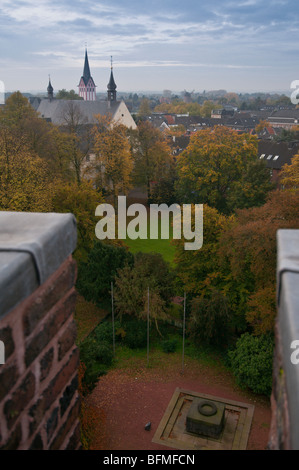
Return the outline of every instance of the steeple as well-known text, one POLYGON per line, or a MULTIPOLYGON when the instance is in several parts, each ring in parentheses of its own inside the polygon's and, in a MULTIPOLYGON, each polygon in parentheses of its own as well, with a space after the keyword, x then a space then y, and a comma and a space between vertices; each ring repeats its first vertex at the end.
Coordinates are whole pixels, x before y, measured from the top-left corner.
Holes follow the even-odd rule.
POLYGON ((85 84, 89 83, 88 82, 91 77, 89 64, 87 52, 87 48, 85 51, 85 60, 84 65, 83 76, 85 84))
POLYGON ((111 69, 110 78, 109 82, 107 86, 108 100, 108 102, 115 102, 116 100, 116 89, 117 87, 114 80, 113 72, 113 68, 112 55, 111 58, 111 69))
POLYGON ((54 90, 51 83, 50 76, 49 74, 49 83, 47 88, 48 98, 50 100, 51 100, 55 97, 54 96, 53 92, 54 90))
POLYGON ((79 96, 88 101, 95 101, 96 99, 96 86, 91 75, 90 70, 87 49, 85 51, 85 57, 83 73, 78 86, 79 88, 79 96))

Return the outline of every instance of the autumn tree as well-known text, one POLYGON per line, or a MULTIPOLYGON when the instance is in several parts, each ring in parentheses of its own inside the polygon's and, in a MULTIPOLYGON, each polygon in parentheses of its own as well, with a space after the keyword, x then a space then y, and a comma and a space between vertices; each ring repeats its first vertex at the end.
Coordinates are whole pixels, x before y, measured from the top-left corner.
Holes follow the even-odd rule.
POLYGON ((299 154, 298 154, 293 157, 290 165, 286 164, 283 166, 280 175, 280 183, 287 189, 299 190, 299 154))
POLYGON ((96 241, 95 232, 95 227, 98 220, 95 216, 95 210, 98 205, 104 202, 101 193, 94 189, 91 183, 83 179, 79 186, 76 181, 68 183, 60 180, 55 186, 52 199, 53 211, 60 213, 73 213, 77 222, 77 228, 78 240, 75 255, 76 259, 81 260, 85 260, 95 241, 96 241))
POLYGON ((20 145, 11 134, 0 132, 0 210, 37 212, 52 211, 52 198, 54 181, 49 173, 49 169, 46 162, 41 159, 24 145, 20 145))
POLYGON ((72 100, 65 103, 61 116, 63 124, 59 128, 68 135, 67 145, 69 154, 70 164, 74 171, 77 183, 81 183, 86 159, 90 153, 92 146, 92 131, 91 126, 88 124, 86 116, 82 112, 78 104, 72 100))
POLYGON ((147 318, 148 310, 148 287, 150 296, 149 297, 150 319, 154 321, 157 331, 159 332, 158 321, 167 319, 167 309, 170 299, 173 294, 173 276, 167 264, 159 253, 138 253, 135 255, 134 266, 126 266, 118 271, 115 281, 115 307, 121 319, 123 315, 130 315, 143 320, 147 318))
POLYGON ((269 122, 265 120, 262 120, 256 125, 255 130, 257 134, 261 133, 264 129, 270 126, 269 122))
POLYGON ((69 92, 65 89, 60 89, 55 96, 56 99, 71 100, 83 100, 82 96, 81 98, 72 88, 69 92))
POLYGON ((21 148, 25 146, 28 151, 38 156, 47 162, 49 170, 54 177, 60 177, 67 180, 71 179, 73 175, 70 163, 70 157, 73 143, 69 136, 61 132, 57 127, 41 118, 37 112, 31 106, 27 98, 23 96, 19 91, 11 95, 7 100, 5 105, 0 111, 0 130, 2 137, 7 140, 6 154, 9 154, 9 148, 8 139, 14 142, 14 149, 21 148))
POLYGON ((206 129, 198 132, 193 135, 186 150, 179 155, 177 164, 178 176, 176 187, 179 202, 193 203, 204 203, 216 208, 223 213, 231 213, 234 209, 258 205, 262 205, 265 201, 267 193, 272 187, 269 172, 264 162, 257 159, 257 142, 256 137, 246 134, 240 135, 235 131, 223 126, 217 126, 212 129, 206 129))
POLYGON ((106 191, 113 196, 115 207, 116 205, 116 199, 119 194, 126 194, 131 186, 131 175, 133 167, 133 162, 130 144, 127 133, 127 128, 123 125, 116 122, 112 122, 112 116, 99 116, 97 118, 97 123, 93 130, 94 144, 93 148, 96 156, 97 184, 106 191))
POLYGON ((139 123, 133 150, 134 166, 134 174, 133 172, 134 183, 137 185, 145 186, 146 188, 148 198, 150 197, 151 191, 151 184, 154 182, 158 182, 162 179, 167 179, 173 170, 174 161, 171 154, 171 150, 166 140, 161 132, 150 124, 147 120, 139 123))
POLYGON ((245 285, 247 292, 245 298, 244 310, 247 322, 256 334, 265 334, 269 332, 273 332, 274 322, 276 314, 276 273, 277 253, 276 248, 277 244, 276 235, 278 229, 299 229, 298 209, 299 205, 299 193, 287 191, 274 191, 270 195, 266 203, 261 207, 239 210, 234 224, 222 233, 218 252, 219 262, 226 260, 229 266, 230 276, 238 285, 245 285))
POLYGON ((141 101, 140 106, 138 112, 138 117, 143 117, 148 115, 151 114, 150 103, 148 98, 143 98, 141 101))

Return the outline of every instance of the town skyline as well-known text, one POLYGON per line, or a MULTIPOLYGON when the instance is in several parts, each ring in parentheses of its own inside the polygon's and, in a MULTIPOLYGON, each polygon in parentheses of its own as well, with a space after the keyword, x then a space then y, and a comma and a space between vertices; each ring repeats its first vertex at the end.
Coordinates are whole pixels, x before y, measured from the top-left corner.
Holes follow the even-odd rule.
POLYGON ((43 92, 46 88, 49 74, 55 91, 62 89, 74 89, 77 93, 79 81, 83 71, 84 55, 87 47, 91 72, 99 93, 105 92, 109 80, 110 60, 112 55, 117 90, 125 92, 157 92, 169 89, 176 93, 183 90, 200 92, 221 89, 238 93, 271 92, 285 92, 290 89, 291 82, 299 78, 299 72, 296 63, 298 35, 298 21, 293 13, 296 5, 294 0, 271 0, 266 4, 260 0, 229 1, 223 2, 219 0, 198 2, 194 0, 188 3, 188 10, 179 2, 164 1, 163 5, 154 0, 143 4, 133 1, 124 3, 117 0, 90 1, 87 8, 81 0, 63 2, 44 0, 37 4, 31 0, 14 0, 9 2, 5 0, 0 3, 0 13, 2 52, 0 60, 1 72, 6 91, 43 92))

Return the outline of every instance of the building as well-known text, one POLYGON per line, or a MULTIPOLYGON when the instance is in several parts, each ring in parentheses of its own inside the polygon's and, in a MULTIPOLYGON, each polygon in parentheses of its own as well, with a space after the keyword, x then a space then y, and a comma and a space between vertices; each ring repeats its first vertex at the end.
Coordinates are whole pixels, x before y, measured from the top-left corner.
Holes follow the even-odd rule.
POLYGON ((76 116, 76 120, 82 125, 92 125, 97 122, 96 115, 106 116, 110 115, 113 122, 122 124, 128 128, 134 129, 138 128, 124 101, 117 101, 116 85, 113 74, 112 59, 111 66, 110 79, 107 88, 107 100, 96 100, 96 87, 90 73, 87 50, 85 54, 84 70, 79 85, 79 96, 84 99, 78 100, 71 100, 55 99, 54 94, 54 90, 50 78, 47 90, 47 98, 41 99, 36 109, 42 118, 58 126, 64 126, 67 122, 67 116, 71 114, 76 116))
POLYGON ((89 62, 88 58, 87 49, 85 52, 85 59, 83 73, 78 86, 79 90, 79 96, 81 97, 86 101, 96 101, 96 86, 90 72, 89 62))
POLYGON ((299 141, 287 142, 279 142, 269 141, 261 139, 258 143, 258 155, 260 159, 265 161, 267 166, 270 170, 272 182, 276 184, 279 188, 279 179, 281 170, 283 166, 287 164, 289 165, 292 163, 292 159, 299 151, 299 141))

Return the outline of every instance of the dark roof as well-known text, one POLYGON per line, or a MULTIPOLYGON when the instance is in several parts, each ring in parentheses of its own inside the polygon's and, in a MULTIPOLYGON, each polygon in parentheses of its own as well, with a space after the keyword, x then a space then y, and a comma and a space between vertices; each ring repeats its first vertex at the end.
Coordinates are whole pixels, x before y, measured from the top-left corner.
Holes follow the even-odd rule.
POLYGON ((111 69, 110 79, 108 85, 107 84, 108 91, 115 91, 117 87, 115 83, 113 75, 113 71, 111 67, 111 69))
POLYGON ((49 78, 49 83, 47 89, 48 93, 53 93, 53 89, 54 90, 51 84, 51 82, 49 78))
POLYGON ((87 50, 85 52, 85 58, 83 74, 81 78, 84 82, 84 83, 86 87, 90 79, 94 83, 93 79, 91 76, 89 64, 87 50))
POLYGON ((277 169, 281 169, 284 164, 291 164, 292 157, 299 152, 299 142, 292 142, 294 143, 286 142, 276 142, 264 140, 260 140, 258 143, 258 156, 266 162, 268 168, 277 169))
POLYGON ((120 105, 119 101, 111 103, 104 101, 67 100, 54 99, 52 100, 46 99, 42 99, 37 110, 40 113, 41 117, 51 122, 56 125, 65 125, 66 123, 65 116, 72 108, 75 113, 79 113, 80 124, 94 124, 96 121, 94 116, 99 114, 102 115, 112 114, 112 118, 120 105))

